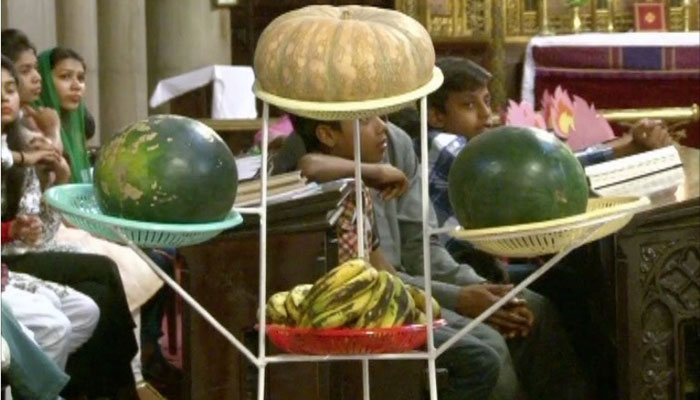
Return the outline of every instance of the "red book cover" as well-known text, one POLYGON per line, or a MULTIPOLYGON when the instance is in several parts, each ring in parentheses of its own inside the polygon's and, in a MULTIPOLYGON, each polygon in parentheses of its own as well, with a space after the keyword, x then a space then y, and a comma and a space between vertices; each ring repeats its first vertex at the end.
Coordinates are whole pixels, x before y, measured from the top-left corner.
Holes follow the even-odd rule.
POLYGON ((666 31, 665 10, 663 3, 635 3, 635 31, 666 31))

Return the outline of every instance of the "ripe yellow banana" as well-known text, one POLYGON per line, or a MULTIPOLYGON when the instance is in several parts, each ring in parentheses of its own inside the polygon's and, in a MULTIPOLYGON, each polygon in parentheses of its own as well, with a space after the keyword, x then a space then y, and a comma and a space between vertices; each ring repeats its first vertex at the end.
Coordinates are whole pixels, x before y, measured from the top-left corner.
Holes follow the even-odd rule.
POLYGON ((315 282, 307 294, 299 308, 303 310, 308 310, 309 306, 315 301, 317 297, 353 278, 367 268, 367 263, 362 259, 353 259, 342 264, 329 271, 315 282))
POLYGON ((366 307, 373 293, 371 290, 366 290, 350 301, 334 309, 325 312, 319 315, 312 320, 311 325, 318 328, 331 328, 354 324, 355 321, 366 307))
MULTIPOLYGON (((417 287, 410 285, 406 285, 406 286, 414 300, 416 307, 425 314, 427 313, 426 298, 427 297, 424 291, 417 287)), ((434 297, 432 298, 433 316, 434 319, 439 319, 441 316, 441 306, 434 297)))
POLYGON ((386 312, 390 304, 393 295, 394 285, 391 275, 385 271, 380 271, 375 285, 372 290, 373 291, 372 296, 365 309, 356 324, 357 327, 372 328, 378 326, 383 316, 386 312))
POLYGON ((394 282, 396 286, 397 283, 401 286, 401 290, 396 300, 398 304, 397 318, 393 325, 402 325, 410 314, 411 316, 415 307, 415 303, 402 280, 398 276, 394 276, 394 282))
POLYGON ((288 316, 285 306, 285 302, 288 296, 289 292, 287 290, 282 292, 278 292, 272 295, 268 300, 266 304, 266 314, 269 321, 276 324, 286 324, 288 316))
POLYGON ((301 284, 296 286, 290 291, 285 302, 285 306, 290 323, 297 325, 301 320, 302 312, 300 306, 306 296, 311 288, 313 284, 301 284))
POLYGON ((378 324, 379 327, 389 327, 402 324, 404 321, 408 312, 410 311, 409 306, 409 300, 410 296, 407 292, 401 279, 396 276, 392 276, 393 284, 393 290, 392 297, 386 312, 381 318, 378 324))
POLYGON ((415 308, 413 314, 412 323, 415 324, 427 324, 427 315, 417 308, 415 308))
POLYGON ((316 316, 341 306, 352 299, 356 298, 359 294, 369 290, 373 287, 375 281, 378 275, 378 271, 371 267, 365 269, 360 273, 336 287, 329 290, 319 295, 310 305, 307 311, 313 320, 316 316))

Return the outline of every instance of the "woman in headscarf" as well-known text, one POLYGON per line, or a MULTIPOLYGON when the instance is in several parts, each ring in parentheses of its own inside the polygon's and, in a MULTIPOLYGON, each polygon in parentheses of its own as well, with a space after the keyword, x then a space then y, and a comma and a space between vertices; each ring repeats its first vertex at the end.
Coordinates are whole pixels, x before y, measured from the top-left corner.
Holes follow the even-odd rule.
MULTIPOLYGON (((72 182, 87 183, 91 181, 90 166, 86 144, 84 92, 85 94, 85 64, 79 54, 69 49, 58 47, 42 52, 38 58, 38 67, 42 80, 42 92, 37 106, 54 108, 61 119, 61 136, 64 153, 70 164, 72 182)), ((83 230, 67 227, 59 223, 53 234, 46 235, 43 243, 30 249, 6 249, 13 252, 54 250, 100 254, 109 257, 117 264, 133 319, 137 326, 135 333, 139 340, 140 310, 142 305, 157 292, 162 285, 162 281, 136 253, 129 248, 96 237, 83 230)), ((133 370, 137 383, 142 380, 139 352, 134 359, 133 370)), ((32 207, 38 208, 42 206, 34 202, 32 207)))
POLYGON ((87 149, 85 123, 86 108, 83 99, 85 92, 85 79, 86 69, 85 62, 79 54, 68 48, 57 47, 43 52, 38 56, 38 66, 42 81, 42 91, 37 105, 52 108, 58 112, 61 122, 61 140, 71 168, 71 181, 75 183, 84 183, 91 182, 90 164, 87 149))

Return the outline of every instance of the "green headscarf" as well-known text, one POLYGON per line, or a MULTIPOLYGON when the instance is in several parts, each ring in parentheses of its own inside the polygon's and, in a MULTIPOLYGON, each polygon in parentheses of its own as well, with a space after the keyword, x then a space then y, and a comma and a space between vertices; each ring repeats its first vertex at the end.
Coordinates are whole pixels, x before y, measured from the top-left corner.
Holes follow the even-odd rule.
POLYGON ((37 103, 38 106, 50 107, 57 111, 61 120, 61 138, 63 143, 64 151, 68 156, 71 169, 71 181, 74 183, 87 183, 91 182, 90 166, 86 144, 85 127, 85 106, 84 101, 81 101, 77 109, 72 111, 66 111, 61 109, 60 99, 54 84, 50 62, 50 59, 54 49, 50 49, 39 54, 38 61, 39 72, 42 78, 42 88, 41 95, 37 103))

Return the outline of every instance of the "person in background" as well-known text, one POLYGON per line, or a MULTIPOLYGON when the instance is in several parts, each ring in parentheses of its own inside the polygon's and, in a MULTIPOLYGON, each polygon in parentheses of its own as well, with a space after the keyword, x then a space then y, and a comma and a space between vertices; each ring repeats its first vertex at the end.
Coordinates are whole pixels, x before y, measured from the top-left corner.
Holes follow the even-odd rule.
MULTIPOLYGON (((438 365, 449 368, 450 378, 447 387, 440 391, 440 399, 489 399, 499 375, 501 359, 497 352, 481 340, 478 332, 464 337, 442 357, 438 359, 438 365)), ((310 157, 300 159, 300 168, 306 176, 314 180, 325 180, 318 169, 327 167, 323 160, 327 157, 352 164, 354 150, 352 121, 342 121, 322 122, 293 115, 292 121, 296 134, 302 139, 310 157)), ((373 181, 375 185, 386 176, 396 176, 396 184, 386 185, 380 193, 381 198, 388 200, 399 198, 407 189, 408 182, 400 171, 392 166, 381 162, 385 155, 389 141, 387 134, 387 125, 378 116, 360 120, 361 140, 361 159, 367 164, 363 164, 363 176, 365 180, 373 181)), ((341 205, 342 211, 336 225, 338 240, 338 263, 357 257, 358 240, 357 236, 355 198, 354 194, 349 194, 341 205)), ((363 184, 363 207, 365 223, 365 245, 371 266, 397 275, 396 269, 385 257, 381 247, 373 210, 374 201, 363 184)), ((437 344, 442 343, 455 333, 454 327, 446 327, 435 332, 437 344)), ((415 280, 404 274, 398 274, 406 282, 415 280)), ((443 315, 452 313, 443 308, 443 315)))
MULTIPOLYGON (((129 393, 135 394, 134 378, 131 373, 130 362, 136 351, 136 343, 132 330, 134 325, 130 315, 123 286, 115 264, 104 256, 46 251, 42 252, 24 251, 12 255, 5 252, 7 247, 35 250, 39 247, 41 240, 48 240, 51 233, 40 216, 40 186, 36 166, 41 164, 50 169, 59 167, 57 150, 44 138, 38 138, 37 142, 30 141, 28 145, 20 139, 25 130, 20 129, 18 121, 18 96, 11 81, 3 85, 3 178, 2 182, 3 234, 3 261, 7 263, 13 272, 33 275, 49 282, 37 282, 26 279, 11 279, 10 289, 2 296, 5 301, 15 284, 24 284, 23 289, 45 293, 44 287, 54 292, 50 299, 59 305, 72 298, 76 288, 89 296, 79 295, 99 307, 92 326, 94 332, 84 344, 68 358, 67 366, 64 360, 59 360, 59 365, 65 365, 72 378, 64 390, 68 394, 78 395, 82 394, 115 396, 119 398, 134 398, 129 393), (28 188, 32 188, 30 196, 25 196, 28 188), (33 148, 34 144, 45 147, 33 148)), ((3 56, 3 81, 11 79, 13 64, 3 56)), ((22 303, 14 306, 15 315, 24 310, 35 313, 39 311, 36 301, 33 306, 21 308, 22 303)), ((76 337, 82 331, 77 324, 74 329, 76 337)), ((76 346, 62 346, 71 350, 76 346)), ((62 174, 66 180, 69 174, 62 174)))
MULTIPOLYGON (((544 298, 526 291, 525 300, 516 299, 494 314, 469 335, 477 340, 478 346, 487 347, 500 357, 500 369, 497 382, 491 394, 492 398, 514 399, 520 392, 519 374, 526 392, 533 398, 546 399, 569 399, 586 398, 586 388, 580 376, 570 345, 562 334, 555 312, 544 298), (557 357, 553 359, 549 355, 555 353, 557 357)), ((407 282, 421 286, 423 270, 420 177, 417 159, 413 152, 411 139, 400 128, 376 118, 373 123, 382 125, 386 136, 386 152, 381 162, 391 167, 379 168, 373 163, 362 163, 363 176, 367 185, 376 189, 372 194, 380 248, 389 265, 395 268, 407 282), (384 197, 381 193, 391 193, 395 187, 408 188, 402 195, 384 197)), ((431 238, 431 255, 433 278, 433 294, 446 310, 444 315, 449 323, 448 329, 442 330, 446 335, 442 340, 449 337, 505 294, 513 286, 488 283, 469 266, 457 263, 436 238, 431 238)), ((303 154, 295 163, 307 178, 320 182, 354 176, 354 162, 336 154, 306 153, 306 138, 309 133, 295 132, 285 142, 278 156, 289 165, 296 155, 303 154)), ((466 364, 453 364, 450 368, 453 373, 462 374, 470 370, 461 368, 466 364)), ((452 360, 445 358, 442 362, 464 362, 462 357, 452 360)), ((319 126, 333 130, 333 126, 324 121, 319 126)), ((463 390, 453 391, 455 396, 463 395, 463 390)), ((431 225, 435 226, 434 215, 431 210, 431 225)), ((278 167, 277 173, 287 172, 278 167)))
POLYGON ((2 34, 2 55, 6 56, 13 62, 18 73, 18 83, 20 99, 20 124, 23 129, 42 134, 55 146, 59 153, 64 152, 60 133, 60 119, 57 112, 53 109, 48 107, 34 106, 40 97, 42 80, 38 70, 38 62, 36 49, 24 33, 16 29, 3 29, 2 34))
MULTIPOLYGON (((437 60, 436 64, 442 71, 445 78, 440 88, 428 96, 429 195, 437 216, 439 226, 444 227, 458 226, 449 198, 448 189, 448 178, 450 169, 459 152, 474 138, 486 130, 492 119, 490 94, 488 89, 491 73, 470 60, 458 57, 445 57, 437 60)), ((575 251, 557 266, 531 285, 533 290, 548 297, 559 309, 563 323, 573 340, 579 357, 588 368, 589 381, 595 381, 596 370, 591 361, 591 355, 595 354, 597 345, 587 302, 591 288, 585 284, 589 269, 585 262, 590 259, 584 255, 591 249, 583 248, 575 251)), ((442 239, 446 247, 456 259, 474 266, 480 273, 492 280, 519 283, 534 271, 539 265, 540 260, 502 260, 478 250, 469 244, 444 235, 442 239)), ((662 147, 671 144, 671 137, 659 121, 642 120, 635 124, 627 135, 597 147, 597 152, 582 151, 578 158, 584 163, 599 162, 611 157, 621 157, 650 149, 662 147)), ((402 125, 411 130, 416 154, 420 158, 419 123, 417 110, 408 109, 392 117, 402 125)))
POLYGON ((43 52, 38 56, 38 67, 42 82, 42 89, 37 105, 51 108, 57 112, 61 122, 60 135, 64 150, 70 163, 71 171, 71 181, 75 183, 86 183, 91 182, 91 176, 89 158, 86 141, 85 119, 86 109, 83 99, 85 92, 85 63, 81 56, 70 48, 57 47, 43 52))

